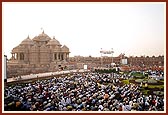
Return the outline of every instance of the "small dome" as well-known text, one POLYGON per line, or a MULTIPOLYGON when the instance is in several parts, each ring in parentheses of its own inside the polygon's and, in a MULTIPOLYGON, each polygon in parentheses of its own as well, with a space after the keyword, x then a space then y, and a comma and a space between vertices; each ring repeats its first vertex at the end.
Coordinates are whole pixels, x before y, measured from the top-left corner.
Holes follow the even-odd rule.
POLYGON ((15 47, 14 47, 12 51, 13 53, 17 52, 21 52, 25 51, 25 47, 20 45, 19 45, 15 47))
POLYGON ((63 50, 61 51, 69 52, 69 48, 65 45, 61 48, 63 50))
POLYGON ((54 45, 61 46, 60 42, 54 38, 50 40, 47 44, 48 45, 54 45))
POLYGON ((44 33, 44 30, 42 33, 37 36, 36 36, 32 39, 35 41, 48 41, 52 39, 48 36, 48 35, 44 33))
POLYGON ((27 38, 22 41, 20 45, 33 45, 34 43, 33 42, 29 37, 29 35, 27 38))

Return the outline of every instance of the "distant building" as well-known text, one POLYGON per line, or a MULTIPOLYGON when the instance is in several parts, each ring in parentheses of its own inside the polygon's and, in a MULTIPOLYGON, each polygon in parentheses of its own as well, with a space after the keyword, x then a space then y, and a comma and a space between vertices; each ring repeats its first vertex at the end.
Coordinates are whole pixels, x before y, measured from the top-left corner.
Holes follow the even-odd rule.
POLYGON ((69 53, 70 53, 69 49, 66 45, 62 46, 59 41, 55 39, 55 37, 54 36, 52 40, 46 33, 45 35, 44 30, 42 33, 32 39, 29 38, 29 36, 25 39, 17 46, 12 50, 12 56, 7 65, 8 65, 8 71, 10 74, 15 73, 19 74, 22 73, 24 74, 29 73, 33 73, 49 71, 56 70, 61 66, 66 64, 69 58, 69 53))
POLYGON ((133 57, 131 55, 128 59, 128 64, 134 66, 138 65, 143 67, 144 66, 164 66, 164 56, 157 56, 159 57, 151 56, 153 57, 145 56, 147 57, 143 56, 137 57, 138 56, 133 57))
MULTIPOLYGON (((162 68, 163 71, 164 63, 164 56, 160 56, 156 57, 154 56, 150 57, 148 56, 134 57, 132 56, 128 57, 124 55, 126 54, 120 54, 119 56, 115 57, 113 57, 113 61, 117 67, 118 66, 123 67, 123 69, 131 70, 133 69, 137 70, 146 69, 155 69, 162 68), (123 60, 127 60, 127 63, 122 63, 123 60)), ((74 66, 72 67, 77 68, 83 68, 83 65, 87 64, 88 66, 88 68, 101 67, 110 67, 110 66, 112 62, 112 57, 103 56, 102 58, 100 57, 92 57, 90 56, 86 57, 80 56, 76 56, 74 57, 70 57, 69 59, 69 63, 73 63, 74 66)))

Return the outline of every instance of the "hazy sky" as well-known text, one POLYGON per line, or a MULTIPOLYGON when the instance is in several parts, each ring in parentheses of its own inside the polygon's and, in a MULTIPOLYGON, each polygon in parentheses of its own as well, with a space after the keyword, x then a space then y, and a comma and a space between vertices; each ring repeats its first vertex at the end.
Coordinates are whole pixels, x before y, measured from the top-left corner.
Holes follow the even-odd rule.
POLYGON ((3 37, 3 51, 9 58, 11 57, 10 53, 12 49, 21 43, 29 35, 31 39, 42 32, 41 28, 43 28, 45 33, 51 37, 52 39, 54 35, 56 39, 63 45, 67 45, 70 49, 70 56, 78 55, 85 56, 100 56, 100 49, 109 50, 112 48, 114 49, 114 56, 118 56, 120 53, 124 53, 128 56, 132 55, 135 56, 147 55, 149 56, 156 55, 156 56, 164 54, 165 36, 165 22, 166 16, 165 7, 166 9, 165 3, 3 3, 3 29, 2 33, 3 37))

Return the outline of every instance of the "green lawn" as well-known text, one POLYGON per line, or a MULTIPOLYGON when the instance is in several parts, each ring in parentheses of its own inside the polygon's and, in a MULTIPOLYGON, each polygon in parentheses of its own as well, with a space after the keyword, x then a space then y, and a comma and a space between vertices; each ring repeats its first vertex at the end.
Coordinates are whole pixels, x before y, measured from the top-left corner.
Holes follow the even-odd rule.
POLYGON ((139 72, 136 72, 131 74, 132 76, 141 77, 141 76, 144 77, 144 75, 143 74, 139 72))
POLYGON ((148 85, 148 88, 153 88, 151 89, 158 88, 164 88, 164 85, 148 85))
POLYGON ((164 80, 159 80, 159 82, 164 82, 164 80))
POLYGON ((149 90, 142 90, 142 92, 144 95, 148 95, 149 90))
POLYGON ((129 80, 123 80, 121 81, 125 84, 129 84, 129 80))

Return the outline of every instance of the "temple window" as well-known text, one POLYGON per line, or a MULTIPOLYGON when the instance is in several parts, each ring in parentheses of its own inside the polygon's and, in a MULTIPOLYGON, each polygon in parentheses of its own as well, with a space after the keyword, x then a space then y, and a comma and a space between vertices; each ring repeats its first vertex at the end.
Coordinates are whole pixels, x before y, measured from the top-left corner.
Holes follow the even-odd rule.
POLYGON ((57 56, 55 52, 54 56, 54 60, 57 60, 57 56))
POLYGON ((60 61, 61 58, 60 54, 60 52, 58 56, 60 61))
POLYGON ((20 60, 24 60, 24 53, 20 53, 20 60))

